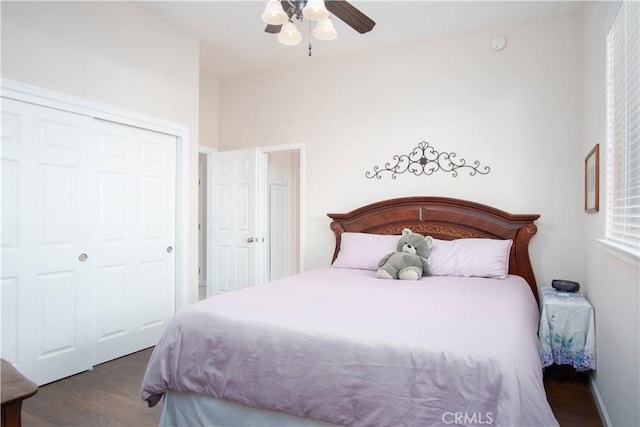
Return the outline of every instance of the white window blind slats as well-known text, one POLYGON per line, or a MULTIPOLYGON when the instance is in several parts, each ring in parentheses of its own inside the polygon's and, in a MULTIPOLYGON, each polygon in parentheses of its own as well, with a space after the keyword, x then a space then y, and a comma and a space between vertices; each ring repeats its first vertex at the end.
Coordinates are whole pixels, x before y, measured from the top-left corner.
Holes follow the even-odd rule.
POLYGON ((623 2, 607 37, 607 182, 606 239, 626 248, 637 257, 640 256, 640 2, 623 2))

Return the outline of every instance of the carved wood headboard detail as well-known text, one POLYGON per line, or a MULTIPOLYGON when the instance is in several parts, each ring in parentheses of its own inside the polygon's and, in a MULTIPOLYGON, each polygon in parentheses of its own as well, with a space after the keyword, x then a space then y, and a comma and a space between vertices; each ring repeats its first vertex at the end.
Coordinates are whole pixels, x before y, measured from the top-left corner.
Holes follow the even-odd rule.
POLYGON ((461 238, 479 238, 512 239, 514 243, 511 249, 509 264, 509 273, 521 276, 527 281, 538 302, 538 292, 535 277, 529 255, 529 242, 538 230, 534 222, 541 216, 537 214, 512 214, 483 204, 457 199, 441 197, 418 196, 385 200, 364 206, 347 213, 337 214, 326 214, 333 220, 330 225, 336 238, 333 260, 335 260, 340 248, 342 232, 357 232, 379 234, 395 234, 400 235, 403 228, 408 227, 413 231, 439 239, 450 240, 461 238))

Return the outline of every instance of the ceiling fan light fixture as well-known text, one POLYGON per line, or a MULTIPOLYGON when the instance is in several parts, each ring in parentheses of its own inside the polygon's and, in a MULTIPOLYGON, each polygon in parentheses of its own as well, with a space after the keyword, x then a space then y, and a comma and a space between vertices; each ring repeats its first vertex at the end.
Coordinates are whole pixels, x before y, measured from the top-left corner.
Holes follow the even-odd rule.
POLYGON ((337 33, 330 18, 326 18, 318 22, 312 32, 315 38, 322 40, 333 40, 337 37, 337 33))
POLYGON ((290 46, 296 45, 300 43, 302 39, 302 35, 297 29, 294 23, 289 21, 282 25, 281 31, 278 35, 278 40, 281 44, 285 45, 290 46))
POLYGON ((302 11, 304 18, 314 21, 320 21, 328 18, 329 13, 324 4, 324 0, 308 0, 305 6, 302 11))
POLYGON ((287 22, 289 19, 281 4, 279 0, 268 0, 267 4, 263 13, 261 17, 263 22, 270 25, 281 25, 287 22))

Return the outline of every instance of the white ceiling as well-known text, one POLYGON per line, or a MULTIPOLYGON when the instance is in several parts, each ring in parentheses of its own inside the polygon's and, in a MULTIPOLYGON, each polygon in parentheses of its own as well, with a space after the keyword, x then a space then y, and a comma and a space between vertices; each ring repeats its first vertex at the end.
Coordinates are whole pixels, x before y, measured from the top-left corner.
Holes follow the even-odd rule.
POLYGON ((333 58, 417 41, 499 25, 509 24, 556 15, 578 13, 582 7, 582 1, 448 1, 371 1, 349 0, 352 4, 376 22, 375 28, 367 34, 359 34, 338 19, 333 20, 339 37, 333 41, 321 41, 313 39, 313 57, 308 59, 308 23, 295 23, 303 34, 303 41, 300 45, 292 47, 282 45, 277 42, 276 35, 266 33, 260 17, 267 0, 211 1, 136 1, 137 5, 201 40, 201 70, 221 78, 233 75, 251 73, 288 64, 294 64, 316 59, 333 58))

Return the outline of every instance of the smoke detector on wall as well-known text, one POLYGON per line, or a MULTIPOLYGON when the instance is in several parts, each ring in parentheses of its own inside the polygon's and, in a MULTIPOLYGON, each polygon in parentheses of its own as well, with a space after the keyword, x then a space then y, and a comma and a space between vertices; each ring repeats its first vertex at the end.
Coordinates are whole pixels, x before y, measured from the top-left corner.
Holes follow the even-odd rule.
POLYGON ((507 41, 506 37, 502 36, 493 36, 491 40, 491 46, 493 50, 498 51, 503 50, 506 45, 507 41))

